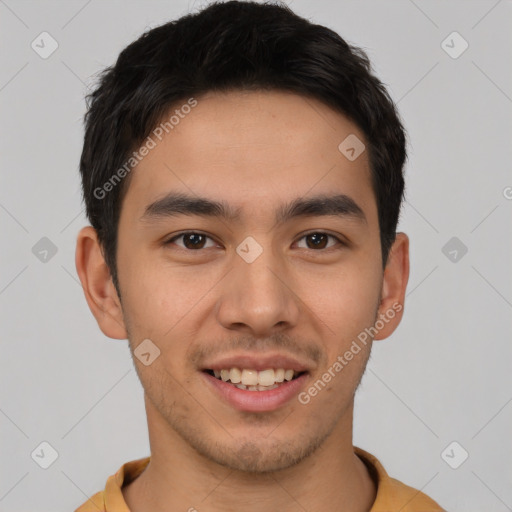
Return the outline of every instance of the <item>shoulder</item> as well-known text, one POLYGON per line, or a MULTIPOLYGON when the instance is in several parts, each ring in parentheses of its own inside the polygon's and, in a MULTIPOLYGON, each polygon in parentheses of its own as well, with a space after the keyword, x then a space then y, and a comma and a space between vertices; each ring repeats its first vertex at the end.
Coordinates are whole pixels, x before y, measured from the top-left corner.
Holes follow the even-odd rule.
POLYGON ((387 512, 390 510, 399 510, 402 512, 446 512, 441 506, 428 496, 422 492, 394 478, 390 477, 381 463, 375 456, 358 447, 354 447, 354 451, 359 458, 364 462, 377 487, 377 492, 375 500, 370 512, 387 512))
POLYGON ((402 512, 446 512, 440 505, 427 495, 420 491, 396 479, 390 477, 387 486, 390 500, 397 505, 402 512))
POLYGON ((100 491, 95 494, 84 503, 78 508, 73 512, 105 512, 104 491, 100 491))

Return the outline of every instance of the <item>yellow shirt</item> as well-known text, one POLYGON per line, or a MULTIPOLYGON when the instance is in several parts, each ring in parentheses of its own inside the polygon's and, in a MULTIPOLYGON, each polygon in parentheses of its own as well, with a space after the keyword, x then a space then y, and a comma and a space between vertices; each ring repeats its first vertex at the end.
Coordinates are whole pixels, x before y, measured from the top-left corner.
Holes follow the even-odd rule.
MULTIPOLYGON (((377 486, 377 492, 375 501, 369 512, 446 512, 437 503, 421 492, 394 479, 389 476, 377 458, 358 447, 354 447, 354 451, 363 461, 366 465, 377 486)), ((74 512, 130 512, 120 489, 135 479, 143 472, 150 460, 150 456, 126 463, 113 475, 108 478, 105 489, 97 493, 74 512)))

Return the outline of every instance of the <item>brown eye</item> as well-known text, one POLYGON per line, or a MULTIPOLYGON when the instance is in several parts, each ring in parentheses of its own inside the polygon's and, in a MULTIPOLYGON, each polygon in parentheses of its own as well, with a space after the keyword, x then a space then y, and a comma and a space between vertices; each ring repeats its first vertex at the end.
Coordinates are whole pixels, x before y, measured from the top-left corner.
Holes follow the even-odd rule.
POLYGON ((205 241, 206 237, 204 235, 198 234, 185 234, 187 235, 183 235, 184 246, 189 249, 194 249, 203 248, 205 241))
POLYGON ((324 234, 320 233, 313 233, 315 234, 307 235, 305 238, 311 242, 310 248, 325 248, 327 241, 328 237, 324 234))
POLYGON ((306 239, 306 248, 316 250, 330 248, 337 243, 341 244, 341 241, 336 237, 332 235, 326 233, 320 232, 315 232, 302 236, 301 240, 306 239), (335 243, 328 246, 329 239, 335 240, 335 243))
MULTIPOLYGON (((204 234, 193 232, 189 232, 187 233, 183 233, 172 238, 166 242, 166 246, 175 243, 180 247, 190 250, 197 250, 202 249, 206 247, 206 242, 212 239, 204 234), (176 243, 176 241, 182 239, 182 243, 176 243)), ((212 247, 212 245, 209 246, 212 247)))

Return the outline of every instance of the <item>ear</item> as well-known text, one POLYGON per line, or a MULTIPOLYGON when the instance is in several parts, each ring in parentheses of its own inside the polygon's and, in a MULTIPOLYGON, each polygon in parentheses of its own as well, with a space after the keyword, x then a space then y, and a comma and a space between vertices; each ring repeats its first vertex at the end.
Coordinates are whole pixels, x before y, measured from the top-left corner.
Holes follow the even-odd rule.
POLYGON ((77 272, 81 282, 88 305, 96 320, 101 330, 106 336, 116 339, 127 339, 127 332, 124 324, 121 303, 115 288, 98 239, 96 230, 90 225, 81 229, 77 238, 75 261, 77 272))
POLYGON ((398 326, 403 315, 405 293, 409 276, 409 237, 404 233, 397 233, 395 240, 390 250, 387 263, 384 272, 380 304, 378 310, 378 318, 375 325, 379 327, 384 324, 378 331, 374 338, 377 340, 384 339, 391 335, 398 326))

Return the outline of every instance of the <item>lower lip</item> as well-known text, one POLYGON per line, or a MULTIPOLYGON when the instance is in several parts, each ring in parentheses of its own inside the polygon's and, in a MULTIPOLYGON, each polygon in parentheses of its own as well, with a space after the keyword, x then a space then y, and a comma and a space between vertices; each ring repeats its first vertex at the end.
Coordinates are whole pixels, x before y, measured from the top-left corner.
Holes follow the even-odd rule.
POLYGON ((256 412, 265 412, 274 410, 282 406, 288 402, 299 393, 307 378, 307 372, 291 381, 286 381, 274 389, 265 391, 250 391, 240 389, 233 385, 220 380, 205 372, 201 372, 206 380, 215 390, 218 394, 236 409, 241 411, 256 412))

